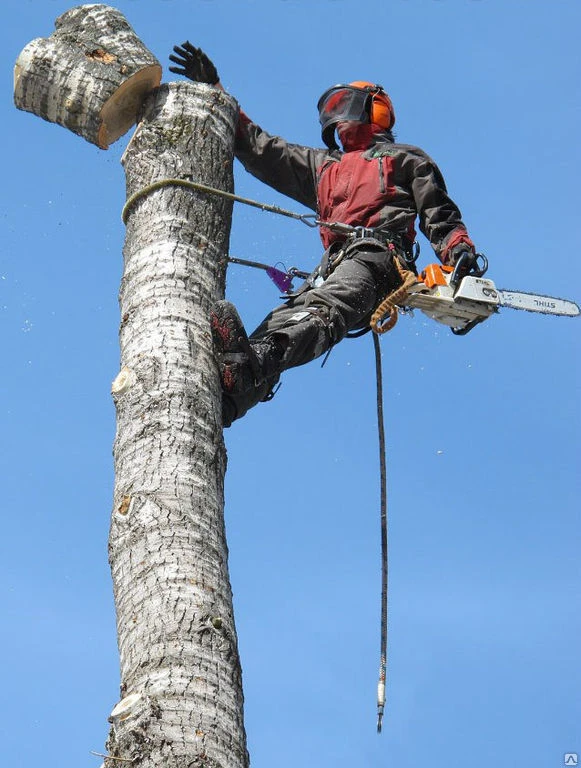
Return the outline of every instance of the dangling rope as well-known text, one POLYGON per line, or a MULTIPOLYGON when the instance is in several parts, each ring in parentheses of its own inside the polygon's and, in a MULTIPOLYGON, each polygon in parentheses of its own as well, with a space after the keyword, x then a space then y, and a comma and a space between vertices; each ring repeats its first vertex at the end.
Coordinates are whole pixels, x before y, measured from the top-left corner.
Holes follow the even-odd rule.
POLYGON ((380 647, 380 654, 379 677, 377 691, 377 732, 381 734, 386 692, 387 649, 388 625, 387 619, 388 597, 388 566, 387 487, 386 452, 383 407, 383 393, 382 364, 380 344, 378 335, 374 332, 373 337, 376 371, 377 411, 379 443, 380 481, 380 510, 381 532, 381 567, 382 577, 381 600, 380 647))
POLYGON ((380 511, 381 533, 381 567, 382 577, 381 600, 380 641, 380 653, 379 676, 377 690, 377 732, 381 734, 385 705, 386 689, 388 623, 388 543, 386 451, 383 404, 383 386, 382 363, 379 335, 386 333, 394 327, 398 318, 398 304, 403 304, 410 288, 418 279, 413 272, 402 267, 398 259, 393 258, 402 282, 400 286, 381 302, 373 314, 370 323, 373 335, 376 371, 377 414, 380 473, 380 511))

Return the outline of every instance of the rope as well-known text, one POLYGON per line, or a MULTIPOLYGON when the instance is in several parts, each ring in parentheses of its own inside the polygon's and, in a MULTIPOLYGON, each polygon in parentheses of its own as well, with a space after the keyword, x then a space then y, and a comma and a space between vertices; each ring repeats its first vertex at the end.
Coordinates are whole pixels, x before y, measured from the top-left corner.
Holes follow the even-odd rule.
POLYGON ((261 210, 274 213, 298 220, 310 227, 317 227, 319 223, 316 219, 316 214, 299 214, 276 206, 263 203, 200 183, 183 179, 168 178, 158 180, 137 191, 128 198, 122 210, 121 216, 123 223, 127 223, 129 213, 136 203, 153 192, 166 187, 182 187, 192 191, 205 192, 261 209, 261 210))
POLYGON ((373 314, 369 325, 373 331, 376 372, 377 412, 380 472, 380 510, 381 532, 381 567, 382 577, 381 600, 380 641, 380 653, 379 676, 377 688, 377 733, 381 734, 385 705, 386 691, 388 625, 388 541, 386 453, 383 402, 383 384, 381 351, 379 337, 393 328, 398 321, 398 304, 403 303, 411 286, 417 281, 416 275, 402 266, 396 257, 394 262, 402 281, 401 285, 382 301, 373 314))
POLYGON ((383 334, 389 331, 396 325, 398 318, 398 304, 402 304, 407 296, 409 288, 417 281, 417 277, 413 272, 402 267, 397 258, 394 258, 395 265, 402 280, 402 284, 382 301, 373 314, 370 323, 370 325, 375 334, 383 334))
POLYGON ((381 602, 380 645, 380 654, 379 677, 377 689, 377 732, 381 733, 385 703, 387 656, 388 622, 387 618, 388 598, 388 558, 387 513, 387 481, 385 436, 383 406, 383 385, 381 352, 378 334, 374 332, 373 337, 375 357, 376 373, 377 413, 379 445, 380 479, 380 508, 381 530, 381 563, 382 579, 381 602))

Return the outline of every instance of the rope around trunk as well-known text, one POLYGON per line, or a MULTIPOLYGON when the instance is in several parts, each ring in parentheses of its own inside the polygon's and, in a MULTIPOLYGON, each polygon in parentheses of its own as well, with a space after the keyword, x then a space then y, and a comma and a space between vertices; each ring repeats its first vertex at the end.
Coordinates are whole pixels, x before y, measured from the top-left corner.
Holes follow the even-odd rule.
POLYGON ((127 200, 122 210, 122 223, 127 224, 129 213, 137 202, 151 193, 160 189, 168 187, 181 187, 194 191, 203 192, 261 209, 261 210, 274 213, 298 220, 313 228, 317 226, 316 214, 299 214, 274 205, 263 203, 203 184, 185 179, 173 179, 168 178, 155 181, 134 193, 127 200))

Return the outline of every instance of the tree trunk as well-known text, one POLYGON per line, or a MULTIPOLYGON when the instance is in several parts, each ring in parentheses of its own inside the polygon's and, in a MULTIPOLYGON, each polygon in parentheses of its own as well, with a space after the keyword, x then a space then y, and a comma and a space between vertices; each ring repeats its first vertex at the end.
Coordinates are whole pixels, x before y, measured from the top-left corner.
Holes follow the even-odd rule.
MULTIPOLYGON (((109 755, 149 768, 245 768, 248 764, 244 727, 241 675, 229 579, 223 513, 223 488, 226 459, 221 424, 221 389, 208 326, 211 303, 223 297, 232 202, 172 185, 135 197, 126 217, 125 267, 120 294, 122 369, 111 387, 117 410, 114 502, 109 547, 116 602, 121 668, 121 699, 110 714, 109 755)), ((237 104, 221 90, 209 86, 175 82, 151 91, 159 82, 161 69, 119 12, 101 4, 74 8, 57 19, 55 34, 48 40, 34 40, 21 54, 15 68, 15 105, 62 125, 104 148, 127 130, 141 112, 141 122, 123 157, 128 197, 161 179, 189 179, 229 191, 233 188, 232 163, 237 104)))
POLYGON ((127 132, 136 121, 139 109, 146 95, 161 82, 162 68, 157 60, 140 41, 122 14, 117 10, 106 5, 95 4, 76 7, 61 15, 55 22, 55 31, 51 37, 35 39, 24 48, 17 60, 14 72, 14 99, 17 107, 65 127, 104 149, 127 132))
MULTIPOLYGON (((227 550, 223 521, 223 484, 225 460, 221 420, 221 392, 207 320, 212 303, 223 295, 232 204, 221 198, 170 186, 141 197, 129 211, 121 295, 121 372, 112 386, 119 419, 115 446, 116 486, 110 540, 110 557, 116 601, 121 668, 121 701, 111 715, 110 754, 135 761, 141 766, 240 768, 248 764, 243 723, 241 678, 227 564, 227 550)), ((236 105, 225 93, 210 86, 174 83, 160 88, 145 102, 144 117, 123 157, 129 196, 161 178, 193 179, 226 190, 232 189, 232 161, 236 105)))

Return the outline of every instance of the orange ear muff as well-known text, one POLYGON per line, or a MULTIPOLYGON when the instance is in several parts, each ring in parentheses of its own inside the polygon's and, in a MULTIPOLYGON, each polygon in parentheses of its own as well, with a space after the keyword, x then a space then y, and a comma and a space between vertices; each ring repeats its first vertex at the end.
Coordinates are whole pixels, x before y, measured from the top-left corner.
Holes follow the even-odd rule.
POLYGON ((395 123, 395 111, 390 98, 380 85, 376 85, 367 81, 354 81, 350 83, 351 86, 370 91, 371 97, 370 122, 375 124, 386 130, 390 130, 395 123))
POLYGON ((380 92, 372 96, 372 102, 370 114, 370 118, 371 122, 378 125, 387 130, 391 129, 395 122, 395 112, 391 101, 385 92, 380 92))

